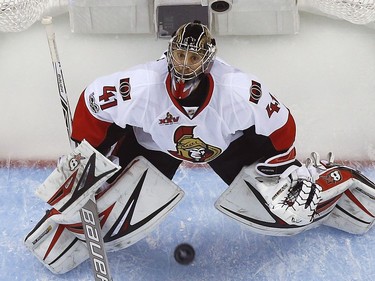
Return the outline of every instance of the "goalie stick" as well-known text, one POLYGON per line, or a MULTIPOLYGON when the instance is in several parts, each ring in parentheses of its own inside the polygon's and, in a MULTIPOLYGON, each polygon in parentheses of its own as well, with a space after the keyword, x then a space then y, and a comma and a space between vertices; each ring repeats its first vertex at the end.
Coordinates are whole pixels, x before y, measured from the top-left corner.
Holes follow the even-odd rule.
MULTIPOLYGON (((81 219, 86 241, 86 243, 89 253, 94 273, 95 281, 104 280, 113 280, 109 271, 108 260, 104 246, 103 236, 102 238, 100 223, 95 198, 90 198, 80 211, 81 219)), ((70 145, 73 150, 78 145, 71 139, 72 123, 72 117, 61 64, 59 59, 55 37, 55 34, 52 22, 52 17, 44 17, 41 22, 45 27, 52 63, 56 77, 56 80, 61 104, 70 145)))
POLYGON ((55 33, 53 27, 52 21, 52 17, 45 17, 42 19, 42 23, 45 27, 51 57, 52 63, 56 77, 56 79, 60 100, 63 112, 68 136, 71 148, 73 149, 78 145, 70 138, 72 129, 72 116, 71 112, 67 93, 61 63, 59 59, 55 37, 55 33))
POLYGON ((95 280, 112 280, 110 274, 108 265, 108 261, 106 253, 104 246, 102 234, 100 226, 100 221, 98 215, 97 206, 93 197, 88 200, 88 201, 82 208, 80 211, 81 219, 88 248, 90 259, 91 260, 94 272, 95 280))

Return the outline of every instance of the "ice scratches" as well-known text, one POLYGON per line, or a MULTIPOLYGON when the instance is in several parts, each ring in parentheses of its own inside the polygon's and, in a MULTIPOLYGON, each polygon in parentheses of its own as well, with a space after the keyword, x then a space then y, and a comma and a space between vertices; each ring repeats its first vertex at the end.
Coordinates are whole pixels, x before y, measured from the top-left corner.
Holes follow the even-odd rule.
MULTIPOLYGON (((272 237, 254 233, 216 210, 213 204, 227 186, 209 169, 181 168, 174 179, 186 193, 185 197, 157 228, 144 239, 121 251, 108 253, 109 265, 115 281, 131 281, 136 280, 169 281, 239 281, 243 280, 270 281, 301 281, 329 280, 352 281, 375 281, 375 228, 361 236, 350 234, 324 226, 313 229, 292 237, 272 237), (179 265, 173 258, 174 247, 183 242, 191 244, 196 251, 196 258, 190 266, 179 265)), ((0 168, 0 261, 1 281, 15 280, 30 281, 52 281, 73 280, 86 281, 93 280, 91 266, 88 260, 68 273, 61 275, 54 275, 37 260, 23 245, 24 237, 44 214, 47 205, 34 196, 34 190, 54 169, 37 168, 27 169, 0 168)), ((364 172, 371 180, 375 180, 375 168, 371 166, 364 172)))
POLYGON ((361 272, 362 272, 361 268, 361 264, 359 263, 355 257, 355 253, 353 253, 352 244, 352 242, 350 238, 346 238, 345 241, 345 245, 347 249, 347 256, 346 260, 350 262, 352 262, 353 272, 353 277, 352 275, 353 280, 360 280, 361 276, 361 272))
POLYGON ((147 244, 150 248, 151 249, 155 249, 157 248, 159 244, 158 242, 160 238, 160 237, 155 238, 150 236, 147 236, 145 239, 145 240, 147 243, 147 244))
POLYGON ((375 148, 374 144, 368 144, 367 150, 367 154, 370 160, 371 158, 373 162, 374 160, 375 162, 375 148))

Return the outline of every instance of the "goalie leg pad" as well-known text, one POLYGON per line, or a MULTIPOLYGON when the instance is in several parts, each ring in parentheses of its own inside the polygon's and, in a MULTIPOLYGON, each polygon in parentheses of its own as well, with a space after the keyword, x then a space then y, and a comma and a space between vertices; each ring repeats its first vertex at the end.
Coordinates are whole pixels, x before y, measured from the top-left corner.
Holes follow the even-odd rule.
POLYGON ((99 216, 102 217, 102 228, 105 245, 108 251, 114 251, 128 247, 146 236, 166 217, 183 197, 184 193, 179 187, 166 177, 148 161, 142 157, 137 157, 128 167, 123 175, 113 184, 109 188, 98 195, 97 202, 99 216))
MULTIPOLYGON (((165 176, 143 157, 137 157, 124 171, 122 175, 113 183, 96 195, 96 201, 106 251, 114 251, 128 247, 148 235, 172 210, 185 194, 180 188, 165 176)), ((48 214, 48 219, 44 218, 27 237, 25 241, 26 246, 33 252, 36 257, 54 273, 63 273, 72 269, 89 257, 88 251, 85 242, 85 238, 78 210, 76 214, 69 212, 69 216, 54 209, 48 214), (53 251, 49 255, 50 259, 46 260, 44 256, 52 244, 53 251), (63 234, 56 242, 55 234, 58 228, 63 234), (50 264, 50 260, 56 259, 60 262, 50 264), (74 242, 70 250, 66 248, 74 242)))
POLYGON ((63 225, 56 223, 52 218, 54 210, 49 210, 32 231, 27 236, 24 242, 26 246, 38 259, 42 263, 52 272, 56 274, 62 274, 74 268, 87 259, 89 256, 85 243, 81 241, 63 225))
POLYGON ((375 184, 369 180, 358 172, 353 170, 353 183, 350 189, 346 190, 331 213, 328 219, 323 223, 326 225, 332 227, 354 234, 365 234, 375 223, 375 184))

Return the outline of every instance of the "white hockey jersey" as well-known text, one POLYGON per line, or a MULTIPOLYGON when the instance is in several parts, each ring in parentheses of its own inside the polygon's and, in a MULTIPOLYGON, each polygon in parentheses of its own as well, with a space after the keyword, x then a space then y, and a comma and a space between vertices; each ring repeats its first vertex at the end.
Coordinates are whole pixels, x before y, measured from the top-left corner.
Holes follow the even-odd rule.
POLYGON ((114 123, 123 128, 127 125, 133 126, 138 142, 147 149, 165 152, 176 158, 196 163, 207 162, 215 158, 225 151, 229 144, 243 134, 243 130, 255 125, 255 133, 268 137, 277 151, 287 150, 293 145, 295 136, 295 126, 293 118, 288 109, 273 96, 265 86, 255 77, 244 73, 228 65, 220 60, 216 59, 208 76, 209 82, 209 91, 205 101, 200 107, 183 107, 173 96, 170 91, 171 79, 167 66, 166 59, 162 59, 131 68, 131 69, 99 78, 86 88, 82 94, 77 106, 74 118, 72 138, 79 141, 85 139, 95 147, 99 145, 106 137, 108 127, 114 123))

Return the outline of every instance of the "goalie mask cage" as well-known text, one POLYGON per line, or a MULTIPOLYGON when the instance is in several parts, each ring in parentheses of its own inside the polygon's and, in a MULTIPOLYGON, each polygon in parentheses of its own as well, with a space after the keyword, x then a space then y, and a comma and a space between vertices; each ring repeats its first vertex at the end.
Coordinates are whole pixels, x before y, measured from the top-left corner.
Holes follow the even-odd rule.
POLYGON ((151 0, 26 0, 0 0, 0 32, 16 32, 25 30, 44 16, 51 15, 51 10, 55 13, 69 11, 72 31, 102 33, 119 33, 147 33, 158 32, 160 25, 157 17, 158 7, 167 6, 197 5, 206 8, 210 21, 214 23, 212 27, 214 33, 221 35, 250 35, 255 34, 240 26, 244 23, 253 24, 260 31, 256 34, 275 34, 296 33, 298 29, 298 10, 322 14, 341 19, 357 24, 365 25, 369 24, 373 25, 375 20, 375 0, 251 0, 151 0), (83 28, 95 21, 95 14, 101 17, 104 13, 109 14, 110 22, 99 22, 105 26, 98 30, 83 28), (122 10, 130 17, 125 21, 115 14, 122 10), (112 28, 127 25, 132 27, 126 29, 112 28), (248 23, 253 18, 258 16, 257 21, 248 23), (264 23, 260 22, 256 25, 260 18, 264 18, 264 23), (269 25, 275 25, 274 29, 269 30, 269 25))

